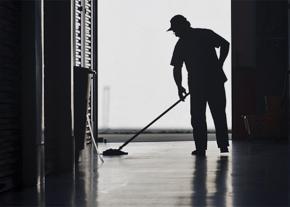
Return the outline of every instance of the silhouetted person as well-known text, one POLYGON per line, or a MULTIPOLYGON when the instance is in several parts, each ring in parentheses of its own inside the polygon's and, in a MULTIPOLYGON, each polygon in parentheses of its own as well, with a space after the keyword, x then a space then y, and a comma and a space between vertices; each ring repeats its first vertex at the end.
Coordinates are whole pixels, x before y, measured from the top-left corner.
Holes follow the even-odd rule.
POLYGON ((196 150, 192 152, 192 155, 204 156, 207 148, 207 136, 206 111, 206 104, 208 103, 214 122, 216 130, 216 137, 218 146, 222 152, 228 152, 228 132, 225 109, 226 105, 226 99, 224 85, 227 79, 222 68, 229 50, 229 42, 212 31, 207 29, 192 28, 189 21, 182 15, 176 15, 170 20, 171 26, 167 31, 173 31, 179 39, 175 46, 171 61, 171 65, 174 66, 173 72, 178 91, 179 97, 183 100, 186 93, 185 89, 182 85, 182 75, 181 70, 184 62, 188 73, 188 84, 190 95, 191 117, 191 122, 193 129, 193 134, 195 142, 196 150), (220 48, 220 55, 218 59, 215 48, 220 48))

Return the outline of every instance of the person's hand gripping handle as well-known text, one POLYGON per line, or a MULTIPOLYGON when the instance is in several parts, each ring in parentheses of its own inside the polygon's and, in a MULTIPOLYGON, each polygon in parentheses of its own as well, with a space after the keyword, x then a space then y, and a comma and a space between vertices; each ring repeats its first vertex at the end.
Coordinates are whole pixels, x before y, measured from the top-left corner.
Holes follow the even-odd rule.
POLYGON ((180 86, 178 89, 178 94, 181 101, 184 101, 185 99, 185 97, 187 93, 186 94, 186 89, 184 87, 180 86))

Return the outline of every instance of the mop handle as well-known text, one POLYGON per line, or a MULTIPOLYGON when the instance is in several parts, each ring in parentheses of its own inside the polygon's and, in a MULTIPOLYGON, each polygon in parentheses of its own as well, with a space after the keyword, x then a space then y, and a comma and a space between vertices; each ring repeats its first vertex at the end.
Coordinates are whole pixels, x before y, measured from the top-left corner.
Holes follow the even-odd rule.
MULTIPOLYGON (((120 146, 118 150, 120 150, 124 147, 139 135, 143 132, 154 123, 169 111, 182 101, 182 99, 180 99, 176 102, 165 111, 156 118, 146 126, 138 132, 131 138, 124 143, 124 144, 120 146)), ((188 93, 182 98, 184 99, 190 94, 188 93)))

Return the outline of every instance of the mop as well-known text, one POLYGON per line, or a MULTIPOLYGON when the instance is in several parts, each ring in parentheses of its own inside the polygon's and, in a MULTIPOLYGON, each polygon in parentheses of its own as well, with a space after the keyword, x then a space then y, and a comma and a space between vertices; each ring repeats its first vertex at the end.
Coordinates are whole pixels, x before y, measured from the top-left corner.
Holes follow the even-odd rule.
POLYGON ((129 153, 122 151, 123 147, 124 147, 132 141, 138 136, 142 133, 154 123, 164 115, 177 105, 190 94, 188 92, 183 98, 184 99, 180 99, 173 104, 173 105, 168 108, 156 118, 147 125, 142 129, 135 134, 134 136, 129 139, 122 145, 117 149, 113 149, 111 148, 107 150, 106 150, 102 153, 104 157, 105 156, 117 156, 126 155, 129 153))

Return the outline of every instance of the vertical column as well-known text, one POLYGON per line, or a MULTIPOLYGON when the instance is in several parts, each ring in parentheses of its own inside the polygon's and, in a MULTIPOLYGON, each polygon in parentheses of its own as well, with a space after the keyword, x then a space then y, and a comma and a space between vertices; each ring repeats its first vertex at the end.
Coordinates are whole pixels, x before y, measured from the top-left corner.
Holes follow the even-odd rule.
POLYGON ((38 0, 36 1, 25 1, 21 3, 22 12, 21 13, 22 26, 21 31, 21 51, 22 57, 21 61, 22 75, 22 184, 25 186, 31 186, 36 184, 40 184, 44 182, 44 156, 43 152, 44 144, 44 106, 43 104, 44 96, 43 92, 44 88, 43 69, 44 71, 43 58, 43 0, 38 0))
POLYGON ((46 167, 49 172, 57 172, 72 171, 74 167, 74 152, 73 117, 73 83, 72 38, 72 17, 71 13, 72 6, 70 0, 55 1, 45 0, 45 5, 44 9, 45 13, 45 67, 45 107, 46 129, 46 167))

